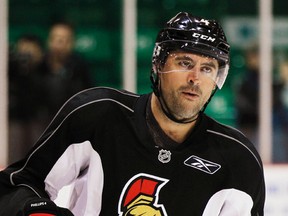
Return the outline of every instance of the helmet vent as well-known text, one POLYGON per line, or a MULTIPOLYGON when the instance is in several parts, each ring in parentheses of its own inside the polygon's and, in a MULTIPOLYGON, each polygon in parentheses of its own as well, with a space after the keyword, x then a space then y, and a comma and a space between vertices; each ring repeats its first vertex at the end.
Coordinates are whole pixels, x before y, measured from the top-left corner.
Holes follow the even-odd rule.
POLYGON ((230 50, 230 46, 226 43, 224 43, 220 42, 218 46, 219 49, 228 54, 230 50))

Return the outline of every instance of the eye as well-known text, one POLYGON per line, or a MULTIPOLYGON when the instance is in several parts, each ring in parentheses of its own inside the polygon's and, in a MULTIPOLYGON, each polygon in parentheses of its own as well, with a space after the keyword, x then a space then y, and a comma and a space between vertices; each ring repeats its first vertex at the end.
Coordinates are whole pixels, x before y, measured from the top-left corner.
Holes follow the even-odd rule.
POLYGON ((188 69, 189 70, 193 68, 193 65, 191 61, 185 60, 181 60, 183 61, 179 61, 178 64, 179 66, 185 69, 188 69))
POLYGON ((202 67, 201 70, 201 72, 208 74, 214 73, 212 72, 214 71, 213 68, 205 66, 206 67, 202 67))

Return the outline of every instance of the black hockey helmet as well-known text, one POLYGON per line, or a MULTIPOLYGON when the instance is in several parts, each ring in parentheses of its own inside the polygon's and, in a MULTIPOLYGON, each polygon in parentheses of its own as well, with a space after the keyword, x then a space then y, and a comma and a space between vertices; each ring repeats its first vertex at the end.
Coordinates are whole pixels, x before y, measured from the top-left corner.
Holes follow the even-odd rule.
POLYGON ((220 90, 221 89, 228 73, 229 65, 229 55, 230 47, 227 42, 226 37, 222 28, 218 22, 214 20, 209 20, 199 17, 194 16, 186 12, 181 12, 166 23, 166 25, 158 34, 156 41, 152 59, 152 66, 151 77, 152 87, 155 93, 158 95, 158 72, 165 63, 167 57, 171 51, 181 50, 190 52, 214 58, 219 61, 219 70, 215 82, 220 90))

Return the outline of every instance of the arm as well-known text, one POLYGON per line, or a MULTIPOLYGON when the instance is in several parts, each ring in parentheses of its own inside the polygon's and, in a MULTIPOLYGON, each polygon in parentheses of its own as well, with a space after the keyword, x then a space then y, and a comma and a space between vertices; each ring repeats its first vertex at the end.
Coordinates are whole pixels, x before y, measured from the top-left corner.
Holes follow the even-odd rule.
POLYGON ((91 145, 85 144, 84 139, 85 134, 83 134, 83 143, 79 140, 75 140, 72 135, 75 128, 71 127, 71 121, 77 113, 73 111, 79 106, 73 104, 71 107, 71 102, 66 104, 55 118, 25 159, 11 165, 0 173, 0 215, 16 215, 20 210, 24 208, 26 202, 35 199, 43 198, 48 199, 54 199, 57 195, 58 191, 65 185, 67 185, 76 180, 85 169, 89 166, 90 160, 90 154, 86 154, 91 150, 91 145))
POLYGON ((222 216, 263 216, 264 214, 263 210, 264 208, 265 191, 263 179, 256 173, 250 177, 246 175, 247 179, 246 182, 242 180, 243 188, 226 187, 228 189, 223 189, 214 194, 210 199, 204 211, 203 216, 209 216, 213 215, 222 216))
POLYGON ((205 210, 208 213, 205 215, 213 215, 213 212, 217 212, 222 216, 230 215, 253 216, 263 216, 265 196, 265 186, 262 162, 260 157, 252 143, 242 134, 230 127, 226 127, 224 132, 214 131, 210 131, 219 137, 219 152, 224 161, 221 169, 225 169, 225 183, 222 189, 213 195, 209 201, 205 210))

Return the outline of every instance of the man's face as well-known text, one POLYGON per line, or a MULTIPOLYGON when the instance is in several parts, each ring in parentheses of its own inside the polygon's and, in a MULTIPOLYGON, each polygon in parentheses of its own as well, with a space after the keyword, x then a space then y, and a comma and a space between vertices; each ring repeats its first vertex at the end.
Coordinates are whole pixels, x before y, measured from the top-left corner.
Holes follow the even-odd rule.
POLYGON ((24 56, 27 61, 24 62, 27 63, 30 65, 36 65, 40 63, 43 57, 43 53, 41 47, 36 43, 31 41, 25 40, 24 41, 23 39, 18 42, 16 47, 18 54, 20 54, 23 59, 24 56))
POLYGON ((58 26, 54 26, 49 35, 48 44, 49 51, 55 55, 65 56, 66 55, 70 53, 73 48, 74 39, 73 36, 73 32, 67 27, 63 25, 56 25, 58 26))
POLYGON ((212 58, 207 57, 185 52, 174 52, 169 54, 165 64, 159 73, 160 85, 162 96, 167 105, 170 113, 179 120, 190 119, 195 118, 210 96, 216 86, 215 82, 217 75, 218 67, 219 69, 218 61, 212 58))

